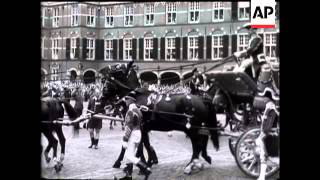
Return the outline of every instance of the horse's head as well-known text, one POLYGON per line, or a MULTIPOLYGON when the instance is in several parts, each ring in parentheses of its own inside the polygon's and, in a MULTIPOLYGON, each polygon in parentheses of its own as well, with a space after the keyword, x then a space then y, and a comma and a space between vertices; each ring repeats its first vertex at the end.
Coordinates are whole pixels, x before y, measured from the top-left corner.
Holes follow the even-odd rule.
POLYGON ((110 65, 101 70, 100 73, 104 75, 103 80, 104 80, 103 84, 103 96, 109 99, 117 96, 121 98, 129 92, 140 86, 140 84, 138 80, 136 72, 132 66, 133 62, 134 61, 132 61, 127 64, 120 64, 110 65))

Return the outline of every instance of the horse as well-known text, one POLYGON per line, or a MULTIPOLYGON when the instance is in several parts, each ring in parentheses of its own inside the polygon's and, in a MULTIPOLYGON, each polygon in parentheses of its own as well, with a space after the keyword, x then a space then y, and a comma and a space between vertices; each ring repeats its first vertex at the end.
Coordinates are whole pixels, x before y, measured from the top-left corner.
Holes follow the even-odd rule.
MULTIPOLYGON (((200 97, 193 95, 181 95, 172 95, 169 101, 165 100, 168 98, 161 98, 158 103, 153 105, 153 109, 150 111, 143 111, 142 136, 141 142, 145 145, 148 154, 151 158, 155 156, 155 152, 152 152, 150 145, 148 134, 152 130, 165 132, 175 130, 185 132, 190 139, 192 144, 193 153, 190 161, 187 165, 185 171, 187 174, 191 173, 191 169, 199 157, 199 155, 202 151, 202 157, 211 165, 211 157, 207 155, 207 151, 206 150, 209 137, 207 136, 211 134, 211 139, 214 147, 217 151, 219 148, 219 143, 218 132, 213 129, 209 130, 208 134, 199 134, 199 129, 196 127, 204 127, 217 128, 217 121, 215 111, 213 106, 208 108, 204 103, 200 97)), ((110 82, 106 84, 105 91, 103 92, 105 96, 113 96, 117 95, 121 98, 127 95, 131 92, 136 99, 136 103, 140 106, 148 106, 148 97, 152 96, 152 92, 145 90, 142 92, 139 91, 140 84, 138 80, 137 75, 134 69, 130 67, 129 74, 125 76, 127 78, 117 78, 117 76, 110 76, 112 70, 107 71, 106 77, 109 76, 110 82), (114 91, 108 91, 108 89, 117 89, 114 91)), ((118 159, 115 164, 119 164, 120 156, 123 155, 125 150, 122 147, 122 151, 118 159)), ((148 165, 150 165, 149 161, 148 165)))
POLYGON ((54 167, 57 173, 61 170, 62 166, 62 161, 64 160, 65 148, 65 144, 66 140, 63 133, 61 125, 53 123, 54 121, 64 117, 64 111, 65 109, 70 119, 76 119, 77 115, 72 105, 65 100, 59 100, 55 98, 49 97, 45 97, 41 99, 40 127, 40 132, 45 136, 48 141, 48 144, 44 152, 45 159, 48 164, 51 159, 48 155, 52 147, 53 151, 53 159, 55 164, 54 167), (58 137, 60 146, 61 146, 60 158, 61 159, 57 160, 57 150, 58 140, 54 137, 53 132, 57 132, 56 133, 58 137), (64 106, 63 108, 62 103, 64 106))

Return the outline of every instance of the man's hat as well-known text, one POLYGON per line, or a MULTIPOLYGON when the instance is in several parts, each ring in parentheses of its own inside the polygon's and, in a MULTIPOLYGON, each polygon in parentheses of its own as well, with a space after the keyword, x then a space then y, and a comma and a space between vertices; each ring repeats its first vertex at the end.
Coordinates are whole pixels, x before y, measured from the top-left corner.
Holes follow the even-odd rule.
POLYGON ((197 68, 194 68, 192 72, 193 73, 195 73, 197 70, 197 68))

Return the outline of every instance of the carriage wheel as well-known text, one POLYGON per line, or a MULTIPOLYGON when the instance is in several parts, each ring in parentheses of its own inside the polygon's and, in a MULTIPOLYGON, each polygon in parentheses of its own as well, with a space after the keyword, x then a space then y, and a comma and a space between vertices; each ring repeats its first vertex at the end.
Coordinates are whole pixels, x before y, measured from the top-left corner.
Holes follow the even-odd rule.
MULTIPOLYGON (((255 178, 259 176, 260 172, 260 165, 259 154, 257 154, 255 140, 259 135, 260 133, 260 128, 252 128, 247 131, 240 136, 236 144, 235 155, 236 162, 238 166, 241 170, 243 172, 247 175, 255 178)), ((277 173, 280 168, 279 163, 278 159, 274 160, 275 159, 268 158, 267 162, 266 177, 267 178, 277 173)))

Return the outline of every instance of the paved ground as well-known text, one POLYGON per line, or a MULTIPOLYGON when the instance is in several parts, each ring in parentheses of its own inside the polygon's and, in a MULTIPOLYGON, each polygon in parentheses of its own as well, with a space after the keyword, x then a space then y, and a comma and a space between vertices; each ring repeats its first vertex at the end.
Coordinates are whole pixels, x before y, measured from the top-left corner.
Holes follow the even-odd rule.
MULTIPOLYGON (((186 175, 183 173, 185 166, 189 161, 192 153, 191 142, 182 132, 172 131, 173 137, 168 137, 167 133, 153 131, 150 135, 151 144, 154 146, 158 156, 159 164, 152 167, 152 173, 149 179, 154 180, 162 180, 166 179, 173 180, 190 180, 188 179, 217 180, 223 179, 232 180, 247 180, 251 179, 241 172, 229 150, 227 142, 227 137, 221 137, 220 142, 220 151, 215 151, 211 142, 208 147, 208 153, 212 158, 213 163, 210 165, 206 163, 203 171, 190 175, 186 175)), ((109 123, 106 121, 103 125, 99 145, 99 149, 89 149, 90 140, 88 131, 84 129, 80 130, 79 138, 72 137, 72 131, 71 127, 63 127, 66 138, 66 152, 63 169, 58 174, 54 171, 52 161, 48 164, 42 161, 42 177, 52 179, 113 179, 114 176, 120 177, 123 175, 122 170, 124 162, 120 169, 111 168, 113 164, 120 152, 123 133, 119 122, 114 130, 109 130, 109 123)), ((139 175, 136 167, 133 174, 134 179, 141 179, 144 177, 139 175)), ((47 143, 45 138, 42 138, 42 143, 45 147, 47 143)))

